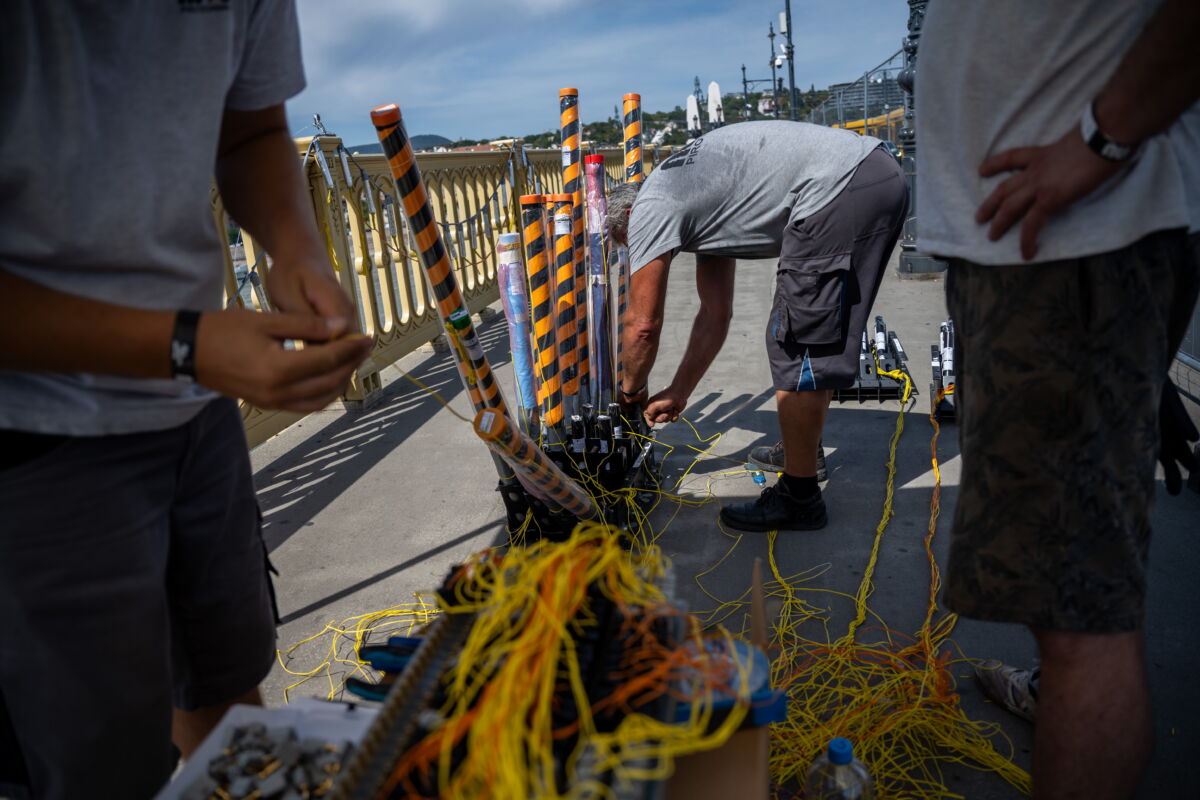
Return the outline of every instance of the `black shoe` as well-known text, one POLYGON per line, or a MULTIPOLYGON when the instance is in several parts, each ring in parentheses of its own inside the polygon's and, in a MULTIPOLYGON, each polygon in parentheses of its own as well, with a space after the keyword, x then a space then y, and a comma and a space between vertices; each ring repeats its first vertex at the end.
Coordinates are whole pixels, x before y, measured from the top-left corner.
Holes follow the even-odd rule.
POLYGON ((815 530, 825 527, 828 521, 826 509, 820 492, 807 499, 799 499, 791 496, 781 482, 763 490, 759 498, 754 502, 723 506, 719 517, 726 525, 737 530, 749 531, 794 530, 815 530))
MULTIPOLYGON (((751 450, 748 458, 750 462, 768 471, 781 472, 785 470, 784 442, 780 441, 774 445, 756 447, 751 450)), ((823 450, 823 443, 819 443, 817 453, 817 460, 816 475, 819 482, 824 482, 828 480, 825 458, 823 450)))

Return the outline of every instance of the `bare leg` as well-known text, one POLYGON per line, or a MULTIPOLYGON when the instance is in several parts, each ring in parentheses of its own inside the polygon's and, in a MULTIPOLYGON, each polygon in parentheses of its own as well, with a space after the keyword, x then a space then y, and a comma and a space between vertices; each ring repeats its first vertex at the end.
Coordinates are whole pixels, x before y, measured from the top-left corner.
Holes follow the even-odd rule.
POLYGON ((1087 798, 1091 800, 1125 800, 1132 798, 1149 759, 1153 742, 1153 730, 1144 658, 1144 636, 1142 631, 1114 634, 1085 634, 1035 629, 1041 660, 1033 767, 1034 785, 1033 796, 1038 799, 1087 798))
POLYGON ((223 704, 205 707, 190 711, 174 710, 172 722, 172 740, 179 749, 184 760, 188 759, 220 721, 226 711, 234 704, 262 705, 262 697, 260 691, 257 687, 223 704))
POLYGON ((833 393, 827 390, 805 391, 786 391, 776 390, 776 396, 779 422, 785 451, 785 472, 794 477, 815 477, 817 448, 820 441, 826 415, 833 393))

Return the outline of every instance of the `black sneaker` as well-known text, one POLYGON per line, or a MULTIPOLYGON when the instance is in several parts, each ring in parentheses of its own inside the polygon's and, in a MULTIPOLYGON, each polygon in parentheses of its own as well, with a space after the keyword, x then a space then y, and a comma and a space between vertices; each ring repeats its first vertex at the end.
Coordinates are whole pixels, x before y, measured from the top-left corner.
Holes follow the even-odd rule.
POLYGON ((798 530, 814 530, 826 527, 828 520, 825 506, 820 492, 807 499, 798 499, 789 494, 785 486, 780 482, 763 490, 759 498, 753 502, 724 506, 720 513, 721 520, 731 528, 744 531, 798 530))
MULTIPOLYGON (((753 448, 749 454, 748 461, 768 471, 779 472, 785 471, 785 459, 783 442, 781 441, 771 446, 761 446, 753 448)), ((823 448, 823 443, 819 443, 817 454, 817 471, 816 475, 819 482, 824 482, 828 480, 825 458, 823 448)))

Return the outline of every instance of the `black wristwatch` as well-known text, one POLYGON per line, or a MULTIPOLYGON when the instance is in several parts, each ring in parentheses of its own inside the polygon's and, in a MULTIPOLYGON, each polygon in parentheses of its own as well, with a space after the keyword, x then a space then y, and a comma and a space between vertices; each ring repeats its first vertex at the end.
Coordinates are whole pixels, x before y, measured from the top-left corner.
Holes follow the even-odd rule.
POLYGON ((196 377, 195 362, 196 334, 201 311, 181 310, 177 314, 171 340, 170 351, 171 372, 172 378, 194 383, 196 377))
POLYGON ((1108 137, 1099 127, 1094 116, 1093 103, 1087 104, 1080 123, 1080 130, 1082 137, 1089 148, 1098 155, 1108 161, 1119 162, 1127 161, 1137 149, 1133 146, 1119 144, 1108 137))

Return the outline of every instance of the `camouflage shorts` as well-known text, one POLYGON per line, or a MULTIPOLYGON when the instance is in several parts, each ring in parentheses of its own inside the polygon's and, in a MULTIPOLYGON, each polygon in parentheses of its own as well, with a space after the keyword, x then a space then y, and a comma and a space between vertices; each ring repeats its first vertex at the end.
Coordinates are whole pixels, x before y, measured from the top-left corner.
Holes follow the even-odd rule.
POLYGON ((945 602, 961 615, 1055 630, 1096 633, 1128 631, 1142 627, 1158 435, 1157 413, 1162 384, 1196 297, 1196 269, 1181 231, 1155 233, 1122 250, 1078 259, 1028 265, 988 266, 952 261, 947 281, 947 303, 956 328, 958 426, 962 453, 962 481, 955 509, 945 602))

